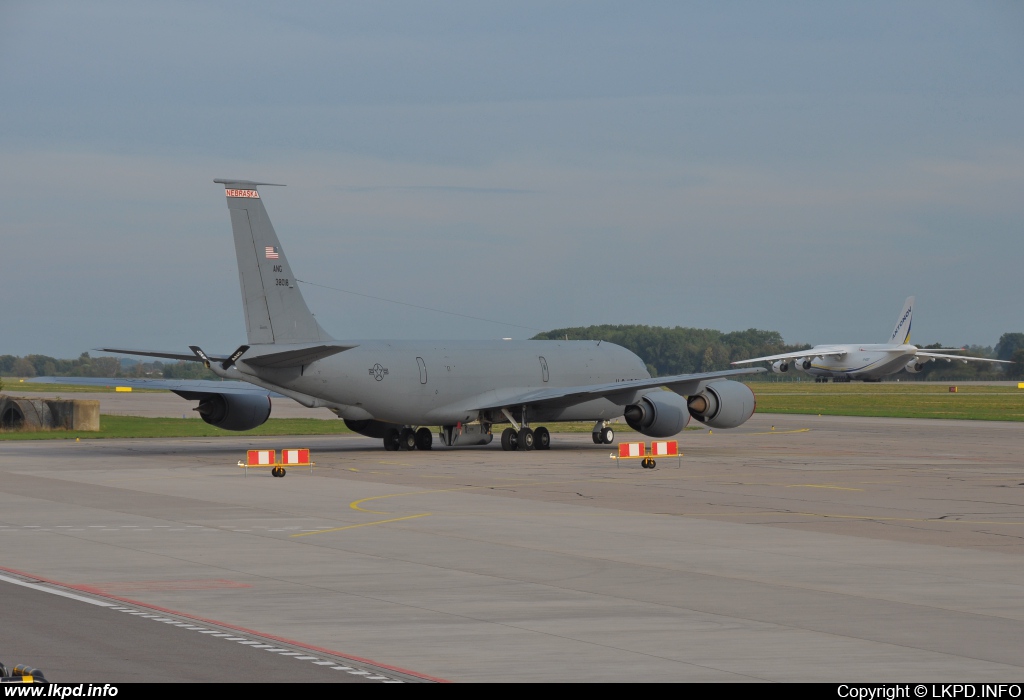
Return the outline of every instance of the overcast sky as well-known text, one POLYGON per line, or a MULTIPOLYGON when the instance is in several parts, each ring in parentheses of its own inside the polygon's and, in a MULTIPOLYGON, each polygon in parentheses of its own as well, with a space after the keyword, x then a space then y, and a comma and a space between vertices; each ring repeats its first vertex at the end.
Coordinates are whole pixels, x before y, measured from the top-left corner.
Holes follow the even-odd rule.
POLYGON ((322 325, 337 338, 523 338, 551 328, 605 323, 780 330, 788 342, 883 342, 906 296, 917 295, 913 341, 992 345, 1004 331, 1024 331, 1024 10, 1022 2, 429 2, 3 2, 0 21, 0 353, 72 356, 101 345, 178 350, 195 343, 214 353, 230 351, 246 339, 229 220, 218 176, 288 183, 261 193, 299 279, 505 323, 474 321, 307 286, 303 292, 322 325))

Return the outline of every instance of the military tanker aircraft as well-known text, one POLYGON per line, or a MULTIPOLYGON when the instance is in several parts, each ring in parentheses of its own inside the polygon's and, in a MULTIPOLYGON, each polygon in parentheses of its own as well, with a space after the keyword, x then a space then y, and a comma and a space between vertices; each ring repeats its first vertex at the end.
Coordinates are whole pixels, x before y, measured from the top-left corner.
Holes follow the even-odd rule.
POLYGON ((920 372, 928 362, 940 359, 948 361, 1001 363, 1012 364, 1011 362, 993 359, 949 354, 961 350, 957 348, 947 348, 942 352, 922 349, 910 344, 913 311, 915 300, 912 295, 906 299, 895 326, 886 343, 872 344, 819 345, 810 349, 731 362, 736 365, 767 361, 775 373, 782 374, 792 371, 805 373, 814 377, 819 382, 847 382, 854 380, 869 382, 879 382, 884 377, 903 370, 912 374, 920 372))
MULTIPOLYGON (((530 428, 537 422, 594 421, 592 436, 597 445, 614 442, 611 420, 623 417, 629 426, 647 436, 661 438, 680 433, 692 417, 712 428, 733 428, 745 422, 755 411, 755 397, 747 385, 727 378, 766 371, 761 367, 651 378, 642 359, 619 345, 598 341, 471 340, 467 341, 336 340, 321 327, 306 305, 283 248, 267 214, 258 187, 272 184, 244 180, 216 179, 224 186, 234 238, 248 341, 227 355, 205 353, 199 346, 189 346, 189 352, 99 348, 107 352, 202 362, 224 381, 134 380, 135 385, 167 388, 186 399, 198 401, 197 411, 206 423, 228 430, 248 431, 264 423, 271 414, 271 396, 286 397, 310 408, 327 407, 357 433, 381 439, 386 450, 431 450, 436 426, 439 441, 447 446, 489 444, 493 438, 492 426, 507 424, 499 439, 504 450, 548 449, 551 435, 545 427, 530 428)), ((132 380, 117 379, 118 384, 133 384, 132 380)))

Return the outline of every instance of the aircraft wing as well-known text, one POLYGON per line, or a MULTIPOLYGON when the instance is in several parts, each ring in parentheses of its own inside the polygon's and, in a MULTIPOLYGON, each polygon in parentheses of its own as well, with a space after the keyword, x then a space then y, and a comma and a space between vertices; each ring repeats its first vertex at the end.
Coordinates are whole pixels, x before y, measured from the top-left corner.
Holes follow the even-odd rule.
POLYGON ((619 394, 625 402, 631 400, 637 391, 666 387, 684 396, 697 393, 703 383, 717 379, 762 373, 768 370, 762 368, 745 368, 704 373, 673 375, 647 379, 582 386, 533 389, 524 391, 514 390, 495 390, 483 396, 482 402, 468 410, 499 410, 504 407, 526 405, 537 407, 565 407, 602 397, 616 398, 619 394))
POLYGON ((127 378, 67 377, 36 377, 25 381, 29 383, 47 383, 102 387, 125 386, 135 389, 148 389, 169 390, 187 399, 199 398, 199 395, 214 394, 235 394, 268 395, 279 398, 285 398, 284 396, 245 382, 227 380, 165 379, 127 378))
POLYGON ((840 348, 826 349, 812 349, 743 360, 731 362, 732 365, 752 363, 762 361, 771 361, 787 359, 792 359, 812 357, 843 356, 849 353, 847 349, 840 348))
POLYGON ((965 362, 970 361, 1010 364, 1014 364, 1012 361, 998 360, 996 359, 944 354, 918 350, 915 354, 918 357, 925 357, 935 359, 960 360, 965 362))

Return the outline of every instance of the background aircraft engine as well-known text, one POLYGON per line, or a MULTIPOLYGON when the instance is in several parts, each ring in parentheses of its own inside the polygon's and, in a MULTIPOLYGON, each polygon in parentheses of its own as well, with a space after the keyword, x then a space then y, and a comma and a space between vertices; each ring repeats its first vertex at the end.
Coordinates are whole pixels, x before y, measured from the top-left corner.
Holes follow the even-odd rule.
POLYGON ((688 402, 689 411, 692 416, 711 428, 732 428, 741 425, 753 415, 756 405, 754 394, 748 386, 739 382, 728 380, 710 382, 700 394, 690 396, 688 402))
POLYGON ((905 366, 905 370, 909 373, 919 373, 924 369, 925 363, 917 360, 913 360, 905 366))
POLYGON ((347 427, 355 432, 371 438, 384 438, 387 432, 392 429, 400 430, 406 426, 371 419, 363 420, 353 420, 345 419, 344 422, 347 427))
POLYGON ((205 423, 225 430, 240 431, 250 430, 263 424, 269 418, 271 411, 270 397, 266 395, 209 394, 203 397, 196 409, 205 423))
POLYGON ((800 358, 793 361, 793 367, 798 370, 805 371, 809 370, 812 366, 812 362, 810 358, 800 358))
POLYGON ((789 369, 789 364, 784 361, 780 360, 772 363, 772 371, 780 374, 787 373, 789 369))
POLYGON ((689 421, 690 415, 685 398, 669 391, 656 391, 645 395, 635 404, 627 406, 624 413, 625 420, 630 427, 647 436, 657 438, 671 437, 682 431, 689 421))

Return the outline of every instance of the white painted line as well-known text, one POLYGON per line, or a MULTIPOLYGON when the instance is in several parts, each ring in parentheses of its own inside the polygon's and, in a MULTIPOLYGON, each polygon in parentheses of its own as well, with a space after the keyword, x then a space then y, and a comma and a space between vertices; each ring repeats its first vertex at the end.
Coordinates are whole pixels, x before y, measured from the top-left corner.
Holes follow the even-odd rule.
POLYGON ((297 660, 301 660, 305 661, 310 660, 318 660, 319 658, 320 657, 308 656, 296 656, 295 659, 297 660))
POLYGON ((252 646, 252 648, 257 649, 270 649, 272 645, 260 644, 256 644, 252 646))
POLYGON ((280 655, 287 656, 301 656, 302 654, 301 652, 287 651, 282 651, 284 652, 280 652, 280 655))
POLYGON ((335 662, 327 661, 315 661, 314 664, 317 665, 334 665, 335 662))
POLYGON ((370 672, 363 670, 352 670, 348 672, 353 675, 369 675, 370 672))
POLYGON ((398 680, 391 679, 382 681, 385 684, 395 684, 404 683, 404 681, 398 680))
POLYGON ((270 648, 264 649, 269 652, 281 652, 288 651, 285 649, 284 649, 272 647, 270 648))
POLYGON ((199 633, 208 634, 215 634, 217 633, 216 630, 204 630, 199 633))
POLYGON ((112 607, 114 604, 79 595, 65 591, 31 583, 5 576, 0 575, 0 580, 24 587, 56 595, 107 608, 112 607))
POLYGON ((367 679, 376 680, 387 680, 387 677, 383 676, 377 676, 369 675, 371 676, 366 676, 367 679))
POLYGON ((349 671, 354 670, 350 667, 344 666, 336 666, 332 669, 334 670, 345 671, 349 671))
POLYGON ((232 636, 228 636, 224 638, 228 641, 251 641, 246 638, 236 637, 232 636))

